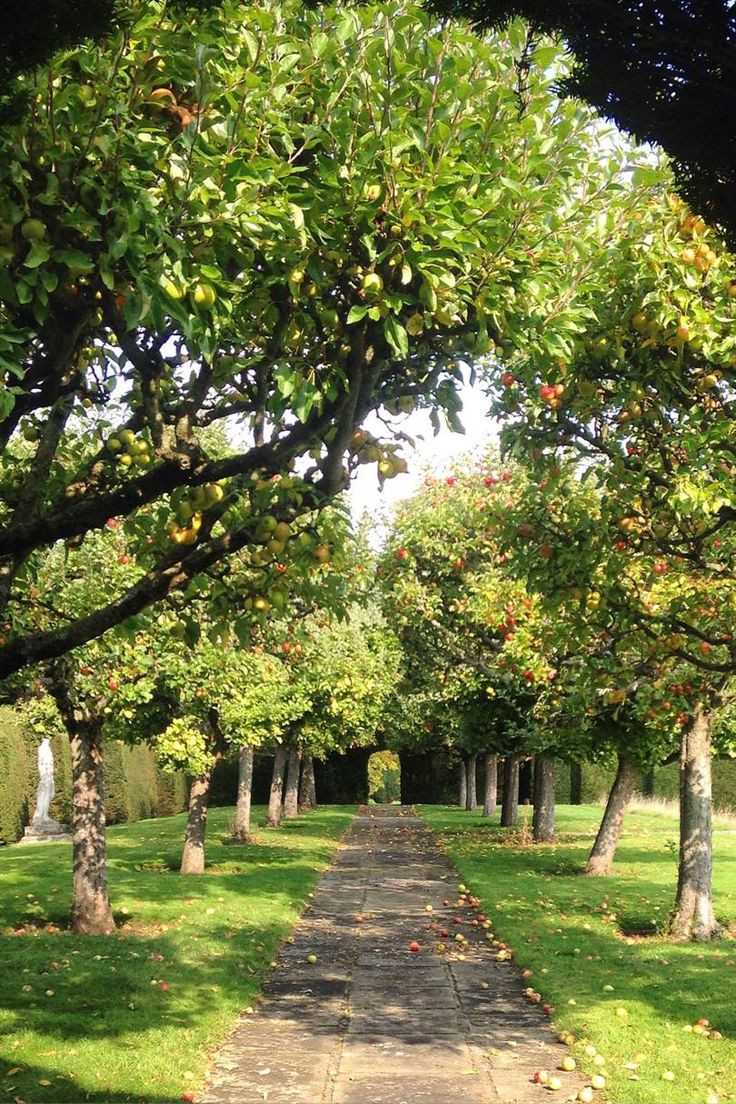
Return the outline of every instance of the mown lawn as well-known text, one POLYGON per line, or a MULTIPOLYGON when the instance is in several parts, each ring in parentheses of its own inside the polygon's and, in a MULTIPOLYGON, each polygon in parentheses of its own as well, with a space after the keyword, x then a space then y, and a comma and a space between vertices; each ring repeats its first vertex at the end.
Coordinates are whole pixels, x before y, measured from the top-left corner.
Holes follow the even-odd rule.
MULTIPOLYGON (((208 827, 208 873, 184 878, 177 873, 184 830, 183 815, 113 828, 108 832, 111 895, 120 930, 113 938, 77 937, 64 930, 70 902, 70 844, 60 843, 8 848, 0 852, 0 1100, 30 1102, 83 1101, 145 1101, 155 1104, 177 1100, 200 1087, 210 1049, 223 1038, 239 1013, 253 1002, 278 946, 294 924, 319 873, 328 865, 355 809, 334 806, 309 813, 275 831, 259 829, 248 847, 224 845, 233 809, 212 809, 208 827)), ((263 823, 265 810, 256 809, 255 822, 263 823)))
MULTIPOLYGON (((451 808, 424 806, 420 812, 439 834, 442 845, 494 921, 495 934, 515 948, 518 965, 534 970, 529 982, 555 1007, 554 1027, 573 1031, 579 1040, 573 1048, 580 1067, 590 1074, 600 1071, 584 1048, 591 1044, 605 1057, 606 1097, 617 1104, 704 1104, 711 1097, 721 1104, 736 1100, 736 944, 731 937, 709 945, 675 945, 661 936, 676 887, 677 820, 664 814, 629 814, 612 877, 591 879, 580 876, 603 809, 591 806, 558 809, 559 842, 555 846, 526 844, 523 832, 499 829, 495 817, 490 826, 477 814, 451 808), (683 1029, 703 1017, 725 1037, 721 1040, 699 1037, 683 1029), (674 1080, 663 1080, 664 1073, 674 1073, 674 1080)), ((736 933, 736 835, 733 824, 716 823, 715 901, 718 918, 736 933)), ((540 1089, 540 1100, 553 1095, 540 1089)))

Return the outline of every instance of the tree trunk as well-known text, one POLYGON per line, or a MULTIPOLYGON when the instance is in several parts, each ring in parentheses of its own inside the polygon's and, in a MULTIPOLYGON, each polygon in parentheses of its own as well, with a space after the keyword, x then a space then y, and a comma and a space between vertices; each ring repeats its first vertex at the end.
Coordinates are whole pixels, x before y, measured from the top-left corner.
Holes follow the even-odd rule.
POLYGON ((483 817, 492 817, 495 813, 497 801, 497 786, 498 756, 494 754, 488 753, 485 756, 485 777, 483 817))
POLYGON ((687 725, 682 735, 680 766, 680 842, 678 884, 674 915, 670 927, 671 934, 677 938, 705 941, 720 936, 721 929, 715 918, 712 901, 712 797, 711 774, 711 718, 702 707, 698 707, 691 722, 687 725))
POLYGON ((621 833, 625 814, 634 793, 638 772, 632 761, 620 754, 616 776, 612 786, 601 823, 585 869, 585 875, 606 876, 611 874, 616 850, 621 833))
POLYGON ((286 747, 280 743, 275 752, 268 809, 267 826, 275 828, 280 826, 282 814, 283 793, 286 758, 286 747))
POLYGON ((555 839, 555 759, 547 756, 537 756, 534 765, 533 800, 534 807, 533 816, 533 838, 535 842, 552 843, 555 839))
POLYGON ((95 720, 74 723, 66 717, 68 731, 71 723, 74 730, 70 737, 73 785, 73 898, 71 918, 72 931, 79 934, 104 935, 112 933, 115 928, 109 897, 106 861, 106 830, 104 804, 104 775, 100 723, 95 720))
POLYGON ((190 791, 188 815, 180 873, 185 874, 202 874, 205 869, 205 840, 210 788, 213 766, 210 766, 204 773, 193 779, 190 791))
POLYGON ((302 764, 301 780, 299 798, 299 804, 301 808, 306 809, 315 807, 317 803, 314 764, 313 755, 304 752, 302 764))
POLYGON ((471 754, 466 761, 466 773, 467 777, 466 788, 466 810, 471 811, 476 809, 478 805, 477 796, 477 789, 476 770, 477 756, 471 754))
POLYGON ((467 804, 467 777, 466 764, 464 760, 461 760, 459 770, 460 770, 459 793, 459 806, 463 809, 465 809, 467 804))
POLYGON ((573 761, 570 765, 570 780, 571 784, 570 801, 571 805, 580 805, 582 802, 582 767, 580 763, 573 761))
POLYGON ((515 756, 507 756, 504 761, 502 810, 501 817, 501 827, 513 827, 518 822, 519 762, 519 758, 515 756))
POLYGON ((288 764, 284 797, 284 806, 283 811, 285 819, 295 819, 298 815, 298 799, 301 758, 301 752, 295 744, 289 748, 288 764))
POLYGON ((232 838, 233 842, 246 843, 250 832, 251 812, 252 781, 254 760, 254 749, 250 747, 242 747, 239 753, 239 765, 237 799, 232 838))
POLYGON ((642 780, 642 792, 644 796, 650 797, 654 797, 655 793, 655 773, 654 768, 649 768, 645 773, 642 780))

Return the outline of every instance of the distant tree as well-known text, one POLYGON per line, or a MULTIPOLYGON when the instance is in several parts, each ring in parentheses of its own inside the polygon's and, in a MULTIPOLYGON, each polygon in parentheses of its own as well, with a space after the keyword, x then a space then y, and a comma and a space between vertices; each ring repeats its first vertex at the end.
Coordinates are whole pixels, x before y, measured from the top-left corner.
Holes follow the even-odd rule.
MULTIPOLYGON (((561 86, 565 93, 580 97, 637 138, 661 145, 673 160, 680 190, 697 211, 720 226, 732 244, 736 238, 736 118, 722 106, 733 102, 736 79, 736 8, 726 0, 607 0, 434 0, 433 7, 443 14, 468 17, 479 29, 500 28, 517 16, 529 21, 532 33, 561 33, 576 58, 576 64, 561 86)), ((523 54, 520 63, 520 80, 524 80, 523 54)))

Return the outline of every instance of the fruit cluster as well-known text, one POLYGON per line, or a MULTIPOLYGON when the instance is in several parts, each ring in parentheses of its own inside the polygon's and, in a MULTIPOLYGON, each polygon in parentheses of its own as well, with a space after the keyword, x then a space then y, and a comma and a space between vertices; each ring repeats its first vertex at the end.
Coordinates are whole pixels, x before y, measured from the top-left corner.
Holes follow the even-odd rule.
POLYGON ((153 458, 149 442, 142 437, 137 435, 129 428, 123 428, 109 437, 106 443, 107 449, 116 460, 120 471, 124 471, 131 467, 148 467, 151 463, 153 458))
POLYGON ((223 488, 219 483, 209 483, 188 488, 178 500, 174 508, 175 516, 167 526, 167 534, 174 543, 189 545, 196 543, 203 521, 204 513, 221 502, 226 494, 223 488))

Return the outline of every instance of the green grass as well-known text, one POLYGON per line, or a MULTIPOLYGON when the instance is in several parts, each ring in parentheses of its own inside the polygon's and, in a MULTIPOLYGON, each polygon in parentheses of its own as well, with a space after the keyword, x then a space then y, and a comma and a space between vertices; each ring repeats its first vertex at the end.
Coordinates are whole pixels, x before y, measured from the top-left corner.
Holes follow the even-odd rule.
MULTIPOLYGON (((162 1104, 200 1087, 210 1050, 229 1032, 239 1011, 253 1003, 279 943, 290 931, 320 871, 328 865, 354 811, 346 807, 331 807, 311 812, 277 831, 257 830, 249 846, 225 846, 232 809, 212 809, 208 829, 208 873, 184 877, 177 873, 185 822, 183 815, 113 828, 109 832, 110 897, 121 928, 114 937, 76 937, 63 929, 70 905, 70 845, 61 843, 9 848, 0 853, 0 1101, 139 1101, 162 1104), (12 934, 23 925, 26 936, 12 934)), ((262 823, 264 810, 257 809, 255 820, 262 823)))
MULTIPOLYGON (((720 1104, 736 1099, 736 945, 731 938, 707 945, 673 944, 661 936, 675 894, 677 820, 661 814, 629 814, 612 877, 591 879, 580 876, 603 809, 593 806, 558 808, 559 841, 555 846, 526 844, 518 831, 505 831, 473 814, 450 808, 425 806, 420 812, 439 834, 444 848, 493 918, 496 935, 515 947, 517 964, 534 970, 530 982, 555 1008, 554 1027, 574 1032, 579 1039, 573 1048, 582 1070, 597 1072, 583 1046, 591 1043, 606 1059, 607 1094, 617 1104, 703 1104, 714 1091, 720 1104), (726 1038, 715 1041, 686 1033, 682 1028, 705 1016, 726 1038), (676 1074, 673 1083, 661 1080, 665 1070, 676 1074), (626 1008, 627 1019, 618 1018, 617 1008, 626 1008)), ((715 905, 720 920, 736 932, 736 835, 731 824, 716 822, 714 883, 715 905)))

